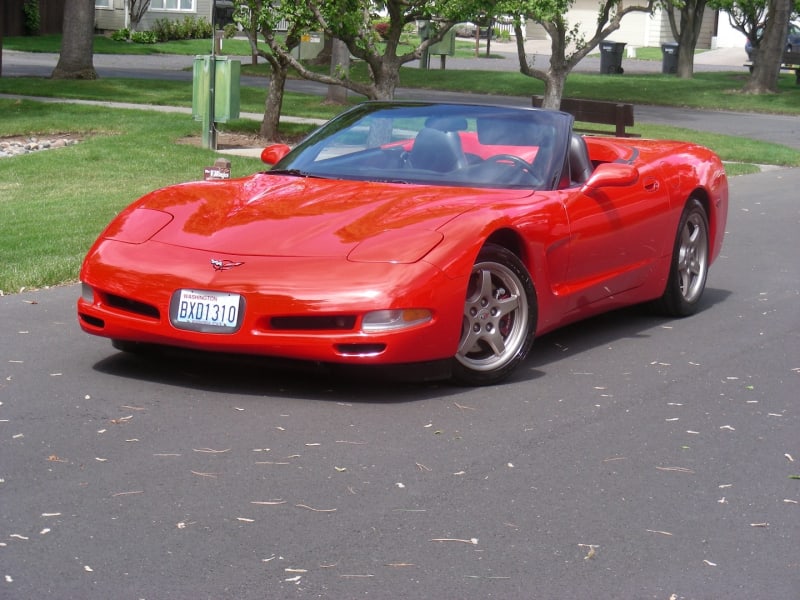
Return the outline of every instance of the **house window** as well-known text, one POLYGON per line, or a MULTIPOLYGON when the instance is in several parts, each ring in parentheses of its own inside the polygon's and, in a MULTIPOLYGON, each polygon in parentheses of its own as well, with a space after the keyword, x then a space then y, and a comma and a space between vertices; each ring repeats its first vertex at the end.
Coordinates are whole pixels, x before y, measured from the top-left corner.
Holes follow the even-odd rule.
POLYGON ((195 0, 151 0, 150 6, 150 10, 192 11, 194 11, 194 4, 195 0))
POLYGON ((95 7, 97 8, 101 8, 108 9, 112 8, 112 0, 95 0, 95 7))

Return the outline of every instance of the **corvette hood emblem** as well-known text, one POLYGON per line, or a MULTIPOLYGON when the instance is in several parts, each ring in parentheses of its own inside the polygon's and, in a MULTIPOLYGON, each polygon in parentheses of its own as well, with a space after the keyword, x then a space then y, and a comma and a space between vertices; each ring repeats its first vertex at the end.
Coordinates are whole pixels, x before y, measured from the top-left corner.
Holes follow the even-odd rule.
POLYGON ((210 261, 212 266, 215 271, 225 271, 244 264, 243 262, 232 261, 230 260, 225 260, 211 259, 210 261))

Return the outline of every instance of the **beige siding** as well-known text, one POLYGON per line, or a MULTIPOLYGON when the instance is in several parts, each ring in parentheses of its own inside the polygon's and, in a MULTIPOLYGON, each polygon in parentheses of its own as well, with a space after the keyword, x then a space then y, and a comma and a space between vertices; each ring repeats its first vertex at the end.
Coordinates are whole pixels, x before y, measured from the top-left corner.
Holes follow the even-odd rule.
POLYGON ((95 8, 95 28, 101 31, 114 31, 125 28, 127 24, 125 6, 125 0, 112 0, 108 8, 95 8))
MULTIPOLYGON (((151 8, 145 15, 137 28, 142 31, 150 30, 155 22, 160 19, 183 20, 186 16, 197 19, 204 18, 211 22, 212 0, 195 0, 195 9, 190 11, 156 10, 151 8)), ((95 13, 96 29, 101 30, 111 31, 124 28, 129 24, 125 8, 125 0, 113 0, 113 9, 96 8, 95 13)))
MULTIPOLYGON (((630 13, 623 18, 620 28, 609 36, 609 40, 617 42, 623 42, 632 47, 658 47, 664 42, 672 42, 673 38, 666 13, 659 9, 652 14, 641 12, 630 13)), ((575 0, 570 11, 569 18, 570 25, 579 23, 581 32, 586 40, 592 37, 596 26, 598 11, 598 5, 597 0, 575 0)), ((707 8, 704 14, 703 26, 697 48, 710 48, 715 16, 714 11, 707 8)), ((527 39, 547 39, 546 34, 541 26, 529 23, 527 30, 527 39)))

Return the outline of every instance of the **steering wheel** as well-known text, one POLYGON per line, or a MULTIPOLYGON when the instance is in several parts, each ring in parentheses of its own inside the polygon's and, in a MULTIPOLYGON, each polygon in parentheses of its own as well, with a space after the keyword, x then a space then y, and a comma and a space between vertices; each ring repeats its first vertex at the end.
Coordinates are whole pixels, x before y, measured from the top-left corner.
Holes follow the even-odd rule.
POLYGON ((498 164, 510 164, 510 166, 523 171, 529 174, 532 174, 532 165, 519 157, 511 154, 498 154, 487 158, 484 162, 492 162, 498 164))
POLYGON ((501 169, 512 169, 512 171, 503 171, 507 174, 503 179, 508 183, 514 180, 517 184, 539 186, 543 183, 540 177, 534 169, 534 166, 518 156, 510 154, 497 154, 487 158, 482 164, 492 165, 496 165, 501 169))

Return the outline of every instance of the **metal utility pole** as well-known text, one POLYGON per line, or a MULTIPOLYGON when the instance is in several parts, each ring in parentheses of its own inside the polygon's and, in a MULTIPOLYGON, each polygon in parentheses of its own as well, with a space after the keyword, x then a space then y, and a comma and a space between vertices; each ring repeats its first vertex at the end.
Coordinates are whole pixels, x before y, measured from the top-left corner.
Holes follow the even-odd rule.
POLYGON ((209 85, 208 104, 203 114, 203 127, 202 144, 203 148, 217 150, 217 139, 215 125, 215 96, 216 62, 216 0, 212 0, 212 8, 211 23, 212 35, 212 44, 210 60, 208 64, 209 72, 209 85))

